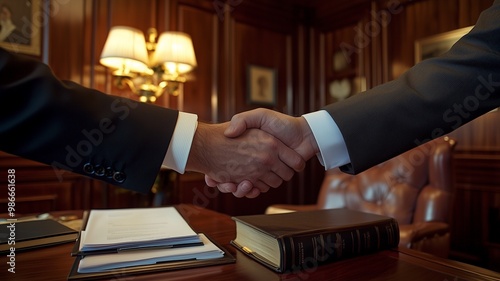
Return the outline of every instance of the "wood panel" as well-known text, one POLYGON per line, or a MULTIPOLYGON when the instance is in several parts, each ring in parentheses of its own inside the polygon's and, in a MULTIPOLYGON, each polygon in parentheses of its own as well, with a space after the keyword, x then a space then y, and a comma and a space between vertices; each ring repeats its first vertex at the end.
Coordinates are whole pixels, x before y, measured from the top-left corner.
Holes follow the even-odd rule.
POLYGON ((481 11, 490 7, 493 2, 492 0, 472 1, 474 0, 456 0, 434 1, 424 0, 426 1, 408 1, 402 6, 391 16, 391 20, 388 26, 389 34, 389 54, 390 78, 393 79, 398 77, 415 64, 414 57, 415 50, 414 45, 416 40, 422 39, 430 36, 468 26, 475 24, 481 11))
POLYGON ((369 11, 371 2, 370 0, 344 0, 340 1, 318 1, 314 7, 315 9, 315 17, 313 21, 315 26, 320 30, 326 32, 345 27, 345 26, 354 25, 361 20, 366 18, 366 12, 369 11))
POLYGON ((470 149, 475 150, 481 149, 482 150, 495 150, 500 148, 500 131, 498 127, 500 120, 500 111, 497 110, 486 114, 470 122, 459 128, 450 134, 453 138, 457 140, 457 148, 464 150, 470 149))
POLYGON ((454 175, 453 180, 455 189, 453 205, 452 231, 451 240, 452 258, 500 271, 500 257, 496 249, 500 248, 499 232, 500 208, 500 150, 487 150, 469 149, 467 150, 457 150, 453 156, 453 167, 454 175))
POLYGON ((327 104, 338 102, 340 99, 331 95, 330 85, 346 79, 352 83, 356 77, 362 76, 363 71, 360 66, 360 61, 363 57, 363 47, 358 40, 357 30, 359 23, 345 26, 326 33, 325 40, 326 49, 325 56, 326 60, 325 64, 326 82, 326 95, 325 100, 327 104), (336 71, 334 64, 346 64, 345 68, 336 71))
POLYGON ((189 80, 184 87, 183 111, 197 113, 199 120, 207 122, 213 121, 212 102, 212 94, 216 94, 215 98, 218 98, 217 93, 218 86, 217 81, 219 52, 218 49, 219 36, 218 30, 220 23, 213 12, 209 12, 189 6, 180 5, 178 9, 179 19, 179 30, 190 34, 192 38, 198 65, 196 69, 189 75, 189 80))
MULTIPOLYGON (((0 152, 0 167, 1 183, 7 187, 7 174, 8 170, 14 170, 15 180, 15 197, 17 208, 17 213, 22 214, 22 213, 45 212, 56 210, 78 209, 84 207, 83 203, 80 199, 89 187, 90 180, 82 176, 68 172, 61 174, 50 166, 36 162, 23 159, 6 153, 0 152)), ((7 196, 7 192, 0 194, 0 207, 4 210, 0 212, 6 212, 7 196)))
POLYGON ((83 34, 84 34, 83 26, 85 7, 85 0, 74 0, 76 1, 53 2, 52 12, 50 16, 49 27, 49 63, 57 77, 61 79, 74 81, 78 83, 82 83, 82 72, 84 68, 83 55, 85 51, 83 34))
POLYGON ((304 21, 308 21, 310 16, 305 8, 298 10, 295 9, 294 5, 287 0, 275 0, 271 1, 267 0, 255 0, 251 1, 227 1, 231 17, 235 19, 236 22, 265 31, 271 31, 279 33, 288 34, 293 32, 298 20, 304 21))
POLYGON ((93 55, 88 62, 88 73, 84 73, 84 75, 88 75, 91 82, 92 87, 106 93, 112 93, 112 83, 111 71, 107 70, 104 66, 99 63, 99 59, 107 37, 109 29, 111 28, 110 15, 110 0, 100 1, 93 0, 89 5, 90 19, 87 25, 87 29, 90 34, 88 43, 88 51, 93 55))
POLYGON ((131 26, 143 31, 146 32, 149 27, 156 27, 156 19, 154 11, 157 9, 157 0, 143 0, 139 3, 135 0, 106 0, 110 1, 109 12, 110 18, 110 22, 111 26, 115 26, 122 25, 131 26))
POLYGON ((283 34, 237 22, 235 26, 233 35, 235 43, 234 58, 235 78, 235 92, 236 112, 244 111, 258 107, 267 107, 281 112, 286 105, 286 94, 287 78, 285 74, 287 73, 287 62, 285 49, 287 49, 287 36, 283 34), (249 84, 247 73, 247 68, 251 65, 261 66, 274 70, 276 74, 276 104, 270 106, 259 104, 253 104, 249 101, 247 96, 249 84))

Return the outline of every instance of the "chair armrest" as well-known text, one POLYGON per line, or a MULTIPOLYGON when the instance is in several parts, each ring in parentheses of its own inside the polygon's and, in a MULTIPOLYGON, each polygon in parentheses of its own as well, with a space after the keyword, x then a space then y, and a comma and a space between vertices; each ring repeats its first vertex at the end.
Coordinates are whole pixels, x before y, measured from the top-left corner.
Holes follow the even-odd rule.
POLYGON ((432 254, 440 257, 447 258, 450 250, 450 229, 448 224, 440 222, 422 222, 409 225, 400 225, 400 241, 399 245, 408 248, 432 254))
POLYGON ((404 245, 405 247, 410 248, 412 244, 425 239, 430 239, 436 236, 441 236, 449 233, 450 229, 449 225, 445 223, 441 222, 422 222, 418 223, 404 225, 399 225, 400 231, 400 245, 404 245))

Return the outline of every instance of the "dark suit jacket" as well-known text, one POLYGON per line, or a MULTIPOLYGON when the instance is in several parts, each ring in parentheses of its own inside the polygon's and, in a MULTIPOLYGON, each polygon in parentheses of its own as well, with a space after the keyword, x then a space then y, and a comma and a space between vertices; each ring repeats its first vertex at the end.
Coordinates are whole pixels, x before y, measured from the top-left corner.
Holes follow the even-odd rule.
POLYGON ((473 30, 455 44, 449 52, 440 58, 428 59, 415 66, 395 81, 379 86, 341 102, 332 104, 325 107, 337 123, 346 142, 351 164, 341 167, 342 170, 351 173, 358 173, 429 140, 442 136, 481 115, 500 106, 500 0, 495 0, 493 6, 483 12, 473 30))
POLYGON ((104 94, 98 91, 83 87, 75 83, 59 81, 47 66, 35 60, 8 52, 0 48, 0 150, 50 165, 54 168, 54 172, 60 179, 64 178, 66 170, 95 178, 136 191, 147 192, 152 186, 165 155, 177 120, 178 112, 157 106, 133 102, 129 100, 104 94))

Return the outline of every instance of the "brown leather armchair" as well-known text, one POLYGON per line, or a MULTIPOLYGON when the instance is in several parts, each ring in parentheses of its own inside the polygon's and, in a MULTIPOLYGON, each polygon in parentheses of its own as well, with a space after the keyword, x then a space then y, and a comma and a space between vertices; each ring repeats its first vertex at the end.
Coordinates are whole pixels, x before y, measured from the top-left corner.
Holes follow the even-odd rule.
POLYGON ((449 251, 450 232, 448 224, 451 204, 451 154, 456 142, 446 136, 429 142, 354 176, 340 172, 337 168, 327 171, 321 187, 317 204, 311 205, 272 205, 267 208, 266 213, 275 213, 305 210, 335 208, 346 208, 389 216, 397 219, 400 227, 400 247, 407 247, 447 258, 449 251))

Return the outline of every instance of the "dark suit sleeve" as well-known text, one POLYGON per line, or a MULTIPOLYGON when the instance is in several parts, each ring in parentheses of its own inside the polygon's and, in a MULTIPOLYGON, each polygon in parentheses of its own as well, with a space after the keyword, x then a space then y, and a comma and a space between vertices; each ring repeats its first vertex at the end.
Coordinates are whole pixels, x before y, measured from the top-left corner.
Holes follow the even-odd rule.
POLYGON ((338 125, 345 140, 351 163, 340 168, 345 172, 358 173, 429 140, 442 136, 485 113, 500 106, 500 0, 496 0, 493 6, 483 12, 473 30, 453 46, 449 52, 438 58, 425 60, 412 68, 399 78, 395 80, 354 96, 342 102, 329 105, 325 107, 338 125))
POLYGON ((167 150, 178 116, 178 111, 132 101, 127 99, 109 95, 84 87, 72 82, 64 82, 57 79, 46 65, 32 59, 10 53, 0 48, 0 150, 16 155, 50 165, 60 180, 64 178, 66 170, 82 174, 136 191, 147 192, 153 184, 167 150))

